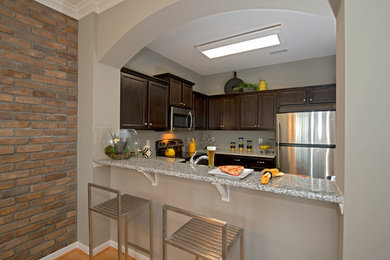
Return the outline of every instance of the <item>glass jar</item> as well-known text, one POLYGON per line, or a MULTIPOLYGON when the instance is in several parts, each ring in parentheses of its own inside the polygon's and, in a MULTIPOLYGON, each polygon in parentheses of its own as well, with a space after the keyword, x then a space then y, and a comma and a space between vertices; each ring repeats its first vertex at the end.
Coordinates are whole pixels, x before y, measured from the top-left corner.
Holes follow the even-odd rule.
POLYGON ((230 142, 230 151, 233 152, 237 149, 236 148, 235 142, 230 142))
POLYGON ((252 140, 247 140, 247 152, 252 152, 253 151, 252 140))
POLYGON ((244 150, 244 146, 243 137, 239 137, 239 145, 238 143, 239 147, 239 152, 243 152, 244 150))

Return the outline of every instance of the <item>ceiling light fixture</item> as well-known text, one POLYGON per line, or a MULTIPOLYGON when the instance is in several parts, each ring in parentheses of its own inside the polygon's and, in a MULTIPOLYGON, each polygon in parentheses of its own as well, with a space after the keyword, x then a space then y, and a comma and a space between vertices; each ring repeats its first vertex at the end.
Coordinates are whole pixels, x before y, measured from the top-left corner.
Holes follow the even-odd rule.
POLYGON ((207 43, 195 46, 195 48, 210 59, 254 50, 267 47, 278 45, 281 43, 278 34, 282 24, 275 25, 256 30, 225 38, 207 43))

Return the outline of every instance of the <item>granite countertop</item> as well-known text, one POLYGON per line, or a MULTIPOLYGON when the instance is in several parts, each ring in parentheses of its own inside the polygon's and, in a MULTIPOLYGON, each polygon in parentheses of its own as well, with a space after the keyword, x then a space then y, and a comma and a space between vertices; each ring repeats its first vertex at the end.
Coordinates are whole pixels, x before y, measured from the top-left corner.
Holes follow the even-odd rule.
POLYGON ((326 180, 301 177, 294 175, 284 175, 286 176, 271 179, 267 185, 260 185, 261 173, 255 171, 243 179, 234 179, 227 177, 214 176, 208 173, 209 169, 207 166, 197 165, 193 165, 179 162, 183 159, 172 158, 156 157, 149 159, 134 157, 127 160, 98 159, 93 161, 95 167, 100 166, 113 166, 121 168, 137 170, 143 172, 154 173, 162 175, 171 176, 209 183, 216 184, 228 185, 232 187, 268 192, 302 198, 341 204, 345 203, 343 197, 335 182, 326 180))

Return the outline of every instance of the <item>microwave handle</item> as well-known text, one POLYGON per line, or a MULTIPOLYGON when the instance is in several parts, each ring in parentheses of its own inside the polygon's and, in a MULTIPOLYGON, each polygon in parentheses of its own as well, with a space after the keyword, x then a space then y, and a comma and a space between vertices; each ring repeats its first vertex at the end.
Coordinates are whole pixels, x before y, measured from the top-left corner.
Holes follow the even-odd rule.
POLYGON ((188 130, 191 130, 193 126, 193 117, 191 112, 188 113, 190 114, 188 114, 190 118, 190 125, 188 130))

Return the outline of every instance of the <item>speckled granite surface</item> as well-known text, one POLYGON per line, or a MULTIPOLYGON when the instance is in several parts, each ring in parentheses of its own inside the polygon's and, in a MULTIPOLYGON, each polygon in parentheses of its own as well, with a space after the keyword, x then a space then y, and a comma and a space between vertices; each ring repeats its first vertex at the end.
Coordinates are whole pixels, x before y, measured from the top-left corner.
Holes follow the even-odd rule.
POLYGON ((291 196, 328 202, 343 204, 343 197, 335 182, 319 179, 306 178, 293 175, 287 175, 278 178, 274 178, 266 185, 260 185, 261 173, 257 172, 252 173, 246 177, 238 180, 227 177, 214 176, 208 173, 209 169, 207 166, 195 165, 180 163, 178 159, 165 158, 153 158, 149 159, 139 158, 131 158, 127 160, 118 160, 104 159, 94 160, 94 166, 112 166, 146 172, 157 173, 157 174, 171 176, 210 183, 216 183, 247 189, 269 192, 291 196))

